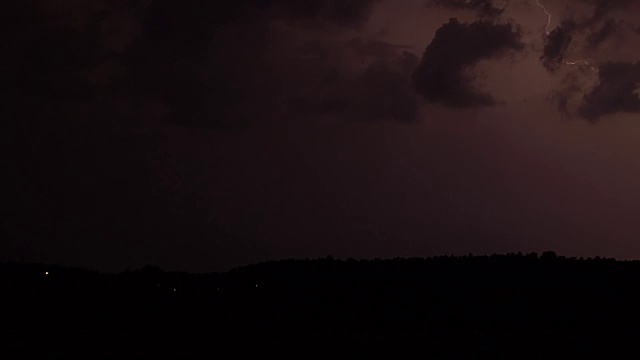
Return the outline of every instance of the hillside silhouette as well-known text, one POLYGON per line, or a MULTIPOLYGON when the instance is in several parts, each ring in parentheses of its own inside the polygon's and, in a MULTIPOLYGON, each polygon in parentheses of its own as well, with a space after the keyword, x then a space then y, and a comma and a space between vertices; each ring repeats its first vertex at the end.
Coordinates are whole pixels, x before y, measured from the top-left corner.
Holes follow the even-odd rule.
POLYGON ((13 354, 57 354, 58 358, 79 358, 87 354, 184 354, 194 357, 230 351, 236 354, 297 354, 302 358, 349 358, 356 356, 391 358, 409 358, 425 351, 433 358, 494 358, 516 354, 523 358, 549 358, 550 354, 539 345, 557 339, 576 356, 575 351, 592 351, 594 338, 612 337, 618 340, 637 329, 640 316, 640 262, 597 258, 567 258, 547 251, 541 255, 523 254, 378 260, 336 260, 332 259, 272 261, 238 268, 224 273, 196 274, 169 272, 150 266, 115 274, 37 264, 0 264, 1 300, 4 311, 2 349, 13 354))

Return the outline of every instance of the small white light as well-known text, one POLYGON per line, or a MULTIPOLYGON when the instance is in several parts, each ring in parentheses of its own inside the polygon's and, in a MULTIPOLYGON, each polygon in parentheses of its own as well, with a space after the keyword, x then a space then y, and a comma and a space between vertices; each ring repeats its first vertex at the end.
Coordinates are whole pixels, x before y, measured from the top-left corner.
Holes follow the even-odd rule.
POLYGON ((178 290, 174 288, 173 291, 176 292, 178 290))
POLYGON ((49 275, 49 272, 47 271, 45 271, 45 275, 49 275))
POLYGON ((255 287, 257 288, 258 286, 256 283, 255 287))

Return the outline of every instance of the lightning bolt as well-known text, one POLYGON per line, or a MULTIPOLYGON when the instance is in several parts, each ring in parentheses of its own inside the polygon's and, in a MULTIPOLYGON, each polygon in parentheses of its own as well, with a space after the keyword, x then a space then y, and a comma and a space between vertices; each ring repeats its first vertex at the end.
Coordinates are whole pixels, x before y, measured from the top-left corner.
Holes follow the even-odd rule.
POLYGON ((540 3, 540 0, 536 0, 537 5, 543 10, 546 15, 547 15, 548 19, 546 26, 546 34, 548 35, 550 34, 550 30, 549 30, 551 23, 552 16, 546 9, 544 5, 540 3))
POLYGON ((564 63, 567 65, 574 66, 578 65, 579 66, 588 66, 590 70, 595 71, 597 71, 597 68, 590 63, 589 61, 585 60, 576 60, 574 61, 564 60, 564 63))
POLYGON ((588 66, 591 68, 589 69, 595 70, 595 69, 588 60, 576 60, 574 61, 564 60, 564 63, 567 65, 573 66, 577 65, 580 66, 588 66))
MULTIPOLYGON (((564 60, 564 64, 571 66, 588 66, 590 70, 595 71, 597 71, 596 67, 592 66, 589 61, 585 60, 580 60, 572 61, 564 60)), ((540 1, 541 0, 536 0, 536 4, 542 9, 547 16, 548 20, 545 28, 547 37, 550 33, 550 29, 552 17, 551 13, 548 12, 546 8, 540 1)))

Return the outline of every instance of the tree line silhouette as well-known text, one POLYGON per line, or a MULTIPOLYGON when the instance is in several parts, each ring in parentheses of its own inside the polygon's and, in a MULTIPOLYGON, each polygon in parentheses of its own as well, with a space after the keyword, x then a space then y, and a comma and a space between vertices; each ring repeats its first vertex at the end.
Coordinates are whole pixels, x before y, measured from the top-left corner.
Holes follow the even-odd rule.
MULTIPOLYGON (((241 338, 253 343, 294 345, 293 338, 300 344, 306 343, 302 334, 341 339, 352 345, 362 341, 362 348, 370 348, 381 335, 387 341, 406 341, 422 334, 441 346, 462 334, 472 334, 481 343, 490 340, 500 344, 508 334, 523 334, 521 346, 528 346, 536 335, 553 333, 590 334, 619 333, 636 329, 640 315, 640 262, 598 258, 569 258, 546 252, 541 255, 523 254, 376 260, 332 259, 270 261, 237 268, 224 273, 194 274, 167 271, 151 266, 114 274, 39 264, 4 263, 0 265, 1 301, 6 312, 4 327, 9 335, 3 338, 3 348, 50 350, 67 346, 71 340, 86 347, 125 346, 193 348, 200 340, 228 346, 222 339, 241 338)), ((514 337, 510 344, 519 344, 514 337)))

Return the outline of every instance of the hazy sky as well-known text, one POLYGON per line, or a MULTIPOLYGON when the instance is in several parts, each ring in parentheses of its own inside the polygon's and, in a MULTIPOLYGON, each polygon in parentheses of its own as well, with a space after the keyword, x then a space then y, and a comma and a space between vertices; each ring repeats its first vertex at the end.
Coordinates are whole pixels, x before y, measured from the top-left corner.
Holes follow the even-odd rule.
POLYGON ((148 0, 121 1, 39 0, 6 5, 4 83, 10 84, 8 120, 2 125, 3 177, 10 180, 2 192, 3 260, 40 261, 115 271, 151 264, 177 270, 214 271, 263 260, 296 257, 384 257, 553 250, 571 256, 640 257, 640 166, 640 18, 640 3, 632 0, 495 0, 380 0, 249 0, 232 2, 148 0))

